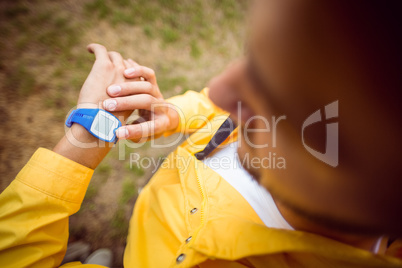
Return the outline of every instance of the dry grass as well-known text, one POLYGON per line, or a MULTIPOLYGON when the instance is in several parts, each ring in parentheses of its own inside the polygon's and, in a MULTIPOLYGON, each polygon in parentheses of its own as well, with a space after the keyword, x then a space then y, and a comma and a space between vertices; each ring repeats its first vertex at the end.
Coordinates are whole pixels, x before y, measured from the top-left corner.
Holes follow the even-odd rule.
MULTIPOLYGON (((1 123, 0 141, 0 173, 1 177, 0 190, 6 187, 39 145, 51 149, 63 135, 65 114, 75 105, 79 90, 92 65, 93 56, 87 53, 85 48, 88 43, 97 42, 143 64, 155 69, 160 87, 166 98, 190 89, 199 90, 206 85, 209 79, 219 72, 233 59, 242 55, 244 0, 73 0, 67 1, 21 0, 17 1, 0 1, 0 119, 1 123)), ((138 192, 146 183, 152 174, 150 170, 130 168, 128 159, 119 160, 119 151, 113 150, 96 171, 80 211, 71 218, 71 238, 88 241, 94 248, 109 247, 114 250, 116 267, 121 266, 128 223, 138 192)), ((142 155, 158 158, 167 154, 171 149, 155 151, 145 145, 136 151, 142 155)), ((124 155, 128 156, 131 151, 127 150, 124 155)))

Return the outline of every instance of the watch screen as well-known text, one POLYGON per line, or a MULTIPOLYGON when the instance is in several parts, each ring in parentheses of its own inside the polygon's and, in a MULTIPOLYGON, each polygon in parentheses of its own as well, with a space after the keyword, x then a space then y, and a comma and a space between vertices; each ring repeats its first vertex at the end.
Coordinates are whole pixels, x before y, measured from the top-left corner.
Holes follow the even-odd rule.
POLYGON ((94 128, 97 131, 104 134, 104 135, 108 135, 109 131, 110 131, 110 127, 113 125, 114 121, 109 119, 105 116, 103 114, 99 114, 98 119, 94 128))

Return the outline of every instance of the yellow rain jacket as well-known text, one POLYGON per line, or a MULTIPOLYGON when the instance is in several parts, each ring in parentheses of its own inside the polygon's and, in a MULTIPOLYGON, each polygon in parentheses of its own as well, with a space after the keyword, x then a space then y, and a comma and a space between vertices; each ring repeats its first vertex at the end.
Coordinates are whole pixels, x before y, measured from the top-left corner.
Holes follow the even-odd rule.
MULTIPOLYGON (((191 92, 168 100, 183 109, 186 119, 182 118, 179 129, 189 132, 197 131, 171 154, 141 193, 136 204, 131 222, 124 259, 124 267, 209 267, 274 267, 343 267, 402 267, 401 254, 401 242, 397 240, 388 249, 386 255, 378 255, 320 236, 305 232, 275 229, 266 227, 252 208, 241 195, 216 173, 194 157, 194 153, 203 149, 227 115, 211 103, 207 97, 207 89, 201 93, 191 92), (210 120, 207 124, 202 120, 187 120, 200 114, 205 116, 210 120)), ((93 171, 46 149, 38 149, 16 178, 0 196, 0 267, 57 267, 61 262, 66 249, 68 237, 68 217, 78 211, 90 181, 93 171)), ((78 262, 62 265, 62 267, 100 267, 96 265, 84 265, 78 262)), ((237 138, 235 133, 225 142, 232 142, 237 138)))

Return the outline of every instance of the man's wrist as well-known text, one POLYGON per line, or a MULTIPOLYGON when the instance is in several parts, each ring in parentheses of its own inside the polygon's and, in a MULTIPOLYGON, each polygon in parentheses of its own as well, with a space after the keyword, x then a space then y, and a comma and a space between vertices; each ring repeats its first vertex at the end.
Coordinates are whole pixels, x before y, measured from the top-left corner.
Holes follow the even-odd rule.
POLYGON ((80 164, 90 168, 94 170, 103 159, 113 146, 115 144, 102 141, 97 138, 90 133, 82 126, 78 124, 73 124, 64 137, 60 141, 53 150, 55 152, 80 164))
POLYGON ((99 141, 99 139, 91 134, 90 132, 81 125, 76 123, 74 123, 69 130, 71 134, 71 138, 70 139, 72 138, 78 142, 81 143, 85 144, 98 143, 99 141))

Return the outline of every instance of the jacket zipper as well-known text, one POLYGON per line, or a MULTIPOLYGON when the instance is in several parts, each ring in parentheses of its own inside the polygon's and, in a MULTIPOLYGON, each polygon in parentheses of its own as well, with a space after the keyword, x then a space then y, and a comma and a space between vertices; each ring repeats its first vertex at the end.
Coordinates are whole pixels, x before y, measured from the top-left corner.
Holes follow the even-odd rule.
MULTIPOLYGON (((200 178, 199 178, 197 169, 196 168, 197 166, 195 161, 194 164, 195 162, 195 170, 198 186, 201 193, 202 198, 202 202, 200 211, 201 215, 200 216, 201 220, 200 225, 201 227, 204 223, 205 211, 204 212, 206 205, 206 195, 203 188, 201 184, 200 178)), ((196 161, 198 160, 194 160, 196 161)))

